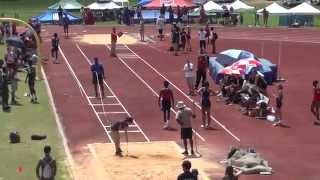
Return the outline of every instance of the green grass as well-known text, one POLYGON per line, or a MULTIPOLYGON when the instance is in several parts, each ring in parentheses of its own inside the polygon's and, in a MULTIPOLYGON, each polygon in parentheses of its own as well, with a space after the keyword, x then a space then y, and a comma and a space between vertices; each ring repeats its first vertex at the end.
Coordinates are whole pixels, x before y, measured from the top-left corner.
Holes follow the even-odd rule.
MULTIPOLYGON (((40 104, 31 104, 28 97, 23 97, 24 92, 28 89, 24 82, 25 74, 20 72, 19 76, 20 80, 17 95, 19 98, 18 100, 23 106, 11 106, 12 108, 10 113, 5 113, 0 110, 0 119, 1 123, 0 130, 0 180, 36 180, 35 169, 38 159, 43 156, 43 147, 47 144, 52 146, 52 155, 57 159, 58 169, 57 180, 68 180, 70 177, 65 164, 66 163, 64 151, 54 117, 50 107, 48 97, 46 93, 45 86, 43 81, 38 81, 36 87, 40 104), (18 144, 10 144, 8 136, 11 131, 17 131, 20 133, 22 142, 18 144), (43 134, 47 134, 47 139, 43 141, 31 141, 30 136, 37 133, 43 134), (18 166, 24 167, 22 173, 15 172, 18 166)), ((0 58, 3 58, 3 51, 4 47, 0 45, 0 58)))

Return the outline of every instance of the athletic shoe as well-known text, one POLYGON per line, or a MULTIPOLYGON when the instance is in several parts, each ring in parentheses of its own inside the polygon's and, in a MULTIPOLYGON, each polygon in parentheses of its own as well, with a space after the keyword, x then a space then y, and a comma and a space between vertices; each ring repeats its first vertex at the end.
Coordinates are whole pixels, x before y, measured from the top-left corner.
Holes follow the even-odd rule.
POLYGON ((188 156, 188 151, 184 151, 182 154, 186 156, 188 156))
POLYGON ((206 128, 206 125, 201 125, 201 128, 206 128))
POLYGON ((195 155, 194 151, 192 149, 191 151, 191 155, 195 155))

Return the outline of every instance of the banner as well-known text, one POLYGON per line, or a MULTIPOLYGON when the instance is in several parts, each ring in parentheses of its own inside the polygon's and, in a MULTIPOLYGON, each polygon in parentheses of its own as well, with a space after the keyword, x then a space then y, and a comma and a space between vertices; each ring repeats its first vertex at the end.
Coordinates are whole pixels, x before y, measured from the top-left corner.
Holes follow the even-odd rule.
POLYGON ((160 0, 160 5, 164 4, 166 6, 174 5, 174 0, 160 0))

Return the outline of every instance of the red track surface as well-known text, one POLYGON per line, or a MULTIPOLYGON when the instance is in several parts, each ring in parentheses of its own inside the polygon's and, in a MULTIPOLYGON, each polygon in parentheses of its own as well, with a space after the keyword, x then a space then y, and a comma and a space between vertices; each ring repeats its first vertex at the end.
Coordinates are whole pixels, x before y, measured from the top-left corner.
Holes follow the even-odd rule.
MULTIPOLYGON (((240 144, 222 128, 214 123, 216 129, 209 131, 199 129, 200 123, 200 116, 194 126, 199 130, 199 134, 205 138, 206 142, 200 141, 200 150, 205 158, 212 160, 216 162, 225 158, 230 146, 234 145, 247 146, 252 146, 268 160, 276 172, 271 176, 242 176, 241 179, 281 179, 299 180, 303 179, 312 180, 320 179, 319 167, 320 163, 320 146, 318 142, 318 127, 313 125, 314 116, 312 118, 309 108, 312 96, 311 82, 319 76, 320 62, 316 58, 320 43, 320 32, 310 29, 301 30, 279 29, 218 28, 219 38, 217 45, 218 51, 231 48, 247 49, 278 64, 279 50, 279 40, 283 41, 281 47, 281 61, 280 70, 282 76, 287 80, 284 84, 285 90, 285 96, 283 112, 284 122, 290 128, 275 128, 269 123, 241 115, 237 106, 227 106, 214 100, 213 109, 213 116, 241 140, 240 144)), ((163 140, 173 140, 179 142, 179 133, 175 131, 165 131, 161 130, 162 122, 162 117, 156 102, 157 98, 149 88, 140 80, 117 58, 109 58, 105 46, 83 44, 78 44, 83 52, 91 59, 95 56, 101 58, 106 70, 107 82, 123 104, 134 117, 145 133, 152 141, 163 140)), ((103 129, 86 101, 82 96, 74 79, 60 56, 62 64, 56 65, 49 63, 45 67, 59 114, 62 118, 68 140, 74 154, 80 150, 88 143, 101 142, 106 142, 107 137, 103 129)), ((196 50, 190 55, 171 56, 167 51, 169 42, 158 42, 151 44, 137 44, 128 46, 137 54, 182 90, 186 91, 186 87, 181 70, 188 56, 195 64, 196 50)), ((87 92, 92 96, 91 76, 88 63, 77 48, 74 40, 61 38, 61 48, 87 92)), ((164 79, 157 74, 140 59, 125 60, 126 64, 148 84, 156 93, 160 90, 164 79)), ((83 33, 84 28, 89 33, 102 33, 109 32, 111 28, 103 28, 83 26, 76 26, 71 30, 79 35, 83 33)), ((184 101, 191 107, 190 101, 174 88, 175 99, 184 101)), ((51 33, 58 32, 62 35, 61 28, 51 26, 46 29, 51 33)), ((130 135, 131 141, 143 141, 141 135, 130 135)), ((153 27, 147 27, 147 34, 150 38, 154 32, 153 27)), ((125 31, 137 32, 135 28, 120 27, 125 31)), ((198 49, 196 38, 193 42, 193 49, 198 49)), ((212 177, 218 177, 217 172, 211 172, 212 177)), ((45 43, 45 50, 47 54, 49 43, 45 43)), ((273 93, 275 87, 270 87, 269 94, 273 93)), ((200 115, 199 108, 196 113, 200 115)))

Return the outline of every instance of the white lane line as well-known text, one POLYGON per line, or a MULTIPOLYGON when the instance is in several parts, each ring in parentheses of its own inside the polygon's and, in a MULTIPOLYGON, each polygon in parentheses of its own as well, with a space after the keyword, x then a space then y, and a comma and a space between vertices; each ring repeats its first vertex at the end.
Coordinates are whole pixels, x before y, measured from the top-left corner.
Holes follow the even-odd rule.
MULTIPOLYGON (((89 99, 99 99, 97 97, 93 96, 88 96, 89 99)), ((115 98, 115 96, 104 96, 107 98, 115 98)))
MULTIPOLYGON (((72 156, 71 151, 68 145, 68 140, 66 137, 63 125, 62 126, 61 120, 58 114, 57 110, 52 93, 51 89, 50 88, 46 74, 43 68, 41 68, 42 77, 44 78, 45 87, 46 87, 47 94, 49 97, 49 102, 52 109, 59 133, 62 139, 63 144, 67 159, 69 163, 69 166, 67 166, 68 170, 70 173, 72 179, 75 180, 74 173, 75 162, 72 156)), ((1 177, 0 179, 1 180, 1 177)))
POLYGON ((127 112, 96 112, 99 114, 127 114, 127 112))
MULTIPOLYGON (((59 50, 62 56, 65 61, 68 68, 76 82, 80 90, 82 91, 86 98, 89 103, 90 104, 91 104, 90 100, 81 83, 74 71, 66 57, 61 48, 59 46, 59 50)), ((100 117, 96 111, 94 107, 95 106, 90 106, 95 114, 102 127, 104 126, 104 125, 100 117)), ((112 138, 111 137, 107 131, 103 128, 107 135, 110 141, 113 142, 112 138)))
POLYGON ((112 103, 114 104, 90 104, 93 106, 118 106, 121 104, 117 103, 112 103))
MULTIPOLYGON (((106 128, 110 128, 112 126, 108 125, 103 126, 106 128)), ((137 127, 137 125, 136 125, 132 124, 134 125, 129 125, 129 127, 137 127)))
POLYGON ((278 42, 280 41, 285 42, 302 43, 319 44, 320 44, 320 42, 318 41, 314 41, 298 40, 293 40, 289 38, 276 38, 276 40, 271 38, 265 37, 267 38, 256 38, 254 37, 250 38, 249 36, 245 38, 237 37, 233 37, 230 36, 226 37, 221 37, 221 39, 229 40, 227 39, 236 40, 242 40, 259 41, 265 41, 278 42))
MULTIPOLYGON (((195 101, 186 94, 172 82, 167 78, 163 75, 156 69, 145 60, 138 55, 126 45, 129 51, 130 51, 134 54, 146 65, 160 76, 164 79, 168 81, 173 87, 186 97, 189 101, 193 102, 195 101)), ((227 128, 220 122, 214 117, 211 115, 210 117, 221 127, 235 139, 240 142, 240 139, 227 128)), ((194 104, 200 109, 201 109, 201 105, 200 107, 198 103, 194 104)))
MULTIPOLYGON (((145 80, 130 67, 121 57, 117 57, 134 75, 152 92, 152 93, 158 97, 159 97, 159 95, 145 80)), ((193 129, 193 131, 202 141, 206 141, 205 140, 198 132, 193 129)), ((172 107, 171 110, 175 115, 176 113, 176 112, 172 107)), ((106 47, 110 49, 107 45, 106 47)))
MULTIPOLYGON (((122 105, 121 106, 126 113, 130 116, 131 116, 130 114, 122 103, 119 99, 115 94, 108 84, 107 84, 105 80, 103 80, 103 81, 105 85, 117 101, 118 102, 122 105)), ((76 46, 85 59, 88 63, 90 65, 92 65, 91 61, 89 59, 79 46, 77 43, 76 46)), ((142 129, 140 127, 134 119, 134 123, 141 132, 146 140, 148 141, 146 142, 150 142, 150 140, 146 135, 142 129)))

